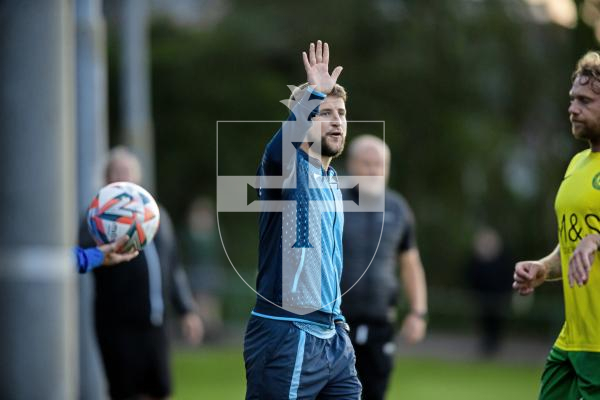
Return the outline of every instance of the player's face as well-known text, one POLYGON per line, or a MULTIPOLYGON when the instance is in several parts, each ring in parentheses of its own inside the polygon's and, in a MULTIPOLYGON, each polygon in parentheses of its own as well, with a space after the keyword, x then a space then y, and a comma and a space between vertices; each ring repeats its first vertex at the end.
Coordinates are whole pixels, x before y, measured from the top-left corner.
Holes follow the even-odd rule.
POLYGON ((596 81, 585 76, 577 76, 574 81, 571 89, 569 93, 570 99, 570 105, 568 109, 571 124, 572 134, 578 139, 596 141, 600 140, 600 82, 596 81))
POLYGON ((345 101, 339 97, 334 97, 328 96, 319 108, 319 114, 313 118, 313 122, 316 124, 321 135, 321 155, 328 157, 335 157, 342 153, 344 147, 347 127, 345 101))
POLYGON ((372 147, 365 147, 352 156, 349 162, 348 168, 351 175, 360 176, 383 176, 385 171, 382 151, 372 147))

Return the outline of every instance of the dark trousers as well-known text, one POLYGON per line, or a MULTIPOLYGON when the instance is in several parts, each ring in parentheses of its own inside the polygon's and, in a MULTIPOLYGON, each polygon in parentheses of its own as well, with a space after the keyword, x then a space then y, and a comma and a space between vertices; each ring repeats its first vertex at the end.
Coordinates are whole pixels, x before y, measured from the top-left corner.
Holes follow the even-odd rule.
POLYGON ((96 331, 101 355, 108 383, 111 400, 133 399, 143 395, 158 398, 168 397, 171 392, 171 381, 166 330, 162 327, 134 328, 123 326, 97 327, 96 331))
POLYGON ((371 322, 365 323, 357 323, 349 322, 351 330, 350 336, 355 350, 356 358, 356 367, 359 378, 363 386, 362 398, 365 400, 383 400, 388 386, 389 380, 393 366, 393 360, 395 347, 394 342, 394 326, 386 322, 375 323, 371 322))
POLYGON ((355 358, 348 334, 341 325, 336 324, 336 335, 328 339, 320 339, 298 328, 293 322, 270 319, 252 315, 248 323, 244 343, 244 358, 246 370, 246 400, 253 400, 314 399, 323 400, 360 400, 361 387, 354 364, 355 358))

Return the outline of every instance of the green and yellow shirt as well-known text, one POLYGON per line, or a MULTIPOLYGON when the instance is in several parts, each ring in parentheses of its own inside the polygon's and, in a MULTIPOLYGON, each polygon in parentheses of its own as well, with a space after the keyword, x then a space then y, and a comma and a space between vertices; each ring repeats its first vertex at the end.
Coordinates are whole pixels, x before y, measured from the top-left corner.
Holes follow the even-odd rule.
POLYGON ((557 218, 563 281, 563 288, 565 307, 565 322, 561 332, 555 344, 558 348, 567 351, 583 351, 600 352, 600 257, 595 258, 590 274, 588 283, 581 287, 576 286, 571 289, 567 278, 569 260, 581 239, 590 234, 600 234, 600 153, 592 152, 588 149, 577 154, 572 160, 568 167, 557 194, 555 202, 555 209, 557 218))

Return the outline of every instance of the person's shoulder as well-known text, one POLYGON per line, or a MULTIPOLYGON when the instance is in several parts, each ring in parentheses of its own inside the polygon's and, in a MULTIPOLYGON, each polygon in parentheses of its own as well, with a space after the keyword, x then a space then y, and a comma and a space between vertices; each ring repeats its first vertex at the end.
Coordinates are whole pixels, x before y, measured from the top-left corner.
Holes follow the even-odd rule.
POLYGON ((590 155, 591 151, 591 149, 586 149, 584 150, 579 152, 573 156, 569 164, 565 173, 565 176, 571 173, 571 172, 581 161, 585 159, 590 155))
POLYGON ((161 220, 163 217, 170 220, 171 219, 170 215, 165 207, 162 203, 157 203, 158 208, 159 210, 161 220))
POLYGON ((582 159, 586 157, 591 153, 591 149, 589 148, 575 154, 572 159, 572 161, 574 161, 582 159))
POLYGON ((390 211, 398 213, 401 216, 401 220, 414 222, 414 216, 413 211, 411 207, 408 202, 403 195, 398 192, 391 189, 386 189, 386 197, 385 201, 386 205, 386 211, 390 211))
POLYGON ((389 188, 387 188, 385 192, 386 199, 385 197, 386 204, 404 208, 409 207, 409 205, 405 197, 400 193, 399 192, 389 188))
POLYGON ((171 236, 175 234, 172 219, 169 213, 165 207, 161 203, 157 203, 159 211, 160 220, 157 232, 157 235, 163 236, 166 235, 171 236))

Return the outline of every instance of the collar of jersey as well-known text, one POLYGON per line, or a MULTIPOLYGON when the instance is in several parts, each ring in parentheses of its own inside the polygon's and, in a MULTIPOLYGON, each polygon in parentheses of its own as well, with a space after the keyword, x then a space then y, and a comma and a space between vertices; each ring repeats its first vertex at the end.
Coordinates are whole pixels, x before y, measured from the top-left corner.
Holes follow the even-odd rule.
POLYGON ((300 147, 298 152, 301 157, 309 163, 309 165, 316 169, 320 170, 322 176, 336 176, 337 174, 334 168, 330 164, 327 171, 324 170, 320 160, 316 158, 312 157, 300 147))

